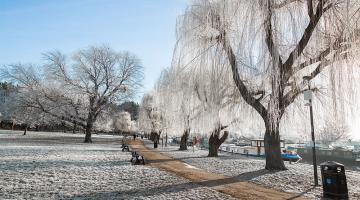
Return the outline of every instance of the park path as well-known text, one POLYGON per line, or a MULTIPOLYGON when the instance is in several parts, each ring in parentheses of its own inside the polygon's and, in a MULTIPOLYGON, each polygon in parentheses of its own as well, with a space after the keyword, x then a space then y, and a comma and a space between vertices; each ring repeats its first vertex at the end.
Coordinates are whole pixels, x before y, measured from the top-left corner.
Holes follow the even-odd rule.
POLYGON ((191 166, 179 160, 170 157, 153 150, 149 149, 144 145, 142 141, 138 140, 130 140, 129 145, 132 150, 137 152, 145 157, 146 162, 151 166, 173 173, 177 175, 185 178, 197 184, 215 189, 215 190, 232 196, 240 199, 247 200, 261 199, 264 200, 299 200, 304 198, 299 195, 282 192, 267 188, 256 185, 248 182, 239 180, 231 177, 208 172, 204 170, 197 168, 191 166))

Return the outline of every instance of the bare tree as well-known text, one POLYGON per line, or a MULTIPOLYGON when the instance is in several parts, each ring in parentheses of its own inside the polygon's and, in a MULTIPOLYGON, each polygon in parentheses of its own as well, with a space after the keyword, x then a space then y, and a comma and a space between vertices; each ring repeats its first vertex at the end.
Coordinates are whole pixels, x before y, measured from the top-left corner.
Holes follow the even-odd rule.
MULTIPOLYGON (((347 61, 351 61, 356 50, 359 34, 358 25, 360 3, 358 1, 326 0, 293 1, 279 0, 255 1, 235 0, 199 0, 193 2, 186 11, 179 23, 179 41, 181 48, 191 52, 194 56, 186 59, 192 61, 211 54, 213 58, 219 57, 231 67, 233 80, 245 102, 253 108, 263 120, 265 128, 265 133, 266 169, 273 170, 282 170, 286 169, 281 157, 280 144, 280 122, 286 110, 307 87, 301 77, 306 76, 308 80, 312 80, 328 68, 347 65, 347 61)), ((311 90, 318 91, 317 87, 312 87, 311 90)), ((340 73, 346 73, 346 70, 340 70, 340 73)))
POLYGON ((45 113, 41 112, 41 111, 28 106, 22 101, 24 93, 23 94, 22 89, 18 89, 20 90, 14 90, 7 96, 6 96, 5 100, 1 105, 1 109, 5 119, 10 120, 15 124, 20 125, 21 127, 24 131, 24 135, 26 135, 28 128, 32 128, 40 126, 40 125, 49 124, 53 118, 45 113))
POLYGON ((349 139, 348 130, 347 126, 342 123, 338 121, 330 120, 332 121, 326 121, 326 122, 322 129, 318 132, 317 136, 319 141, 326 145, 329 145, 340 140, 342 140, 349 139))
POLYGON ((95 46, 77 52, 71 58, 71 62, 69 62, 65 55, 57 51, 44 54, 46 64, 42 66, 28 66, 20 64, 7 67, 2 70, 4 76, 11 79, 22 87, 28 93, 22 100, 30 107, 38 109, 52 116, 80 126, 86 131, 84 143, 92 143, 91 135, 94 123, 107 104, 113 102, 121 102, 134 96, 137 90, 141 85, 143 74, 139 59, 135 56, 127 52, 116 52, 106 46, 95 46))

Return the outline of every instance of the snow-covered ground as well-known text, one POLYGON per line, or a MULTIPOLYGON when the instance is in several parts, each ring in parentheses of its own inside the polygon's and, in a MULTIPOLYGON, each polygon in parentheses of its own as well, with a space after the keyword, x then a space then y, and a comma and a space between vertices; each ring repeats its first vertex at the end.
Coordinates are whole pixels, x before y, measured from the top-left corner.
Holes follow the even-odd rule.
MULTIPOLYGON (((271 172, 264 170, 265 160, 260 158, 242 156, 238 154, 224 153, 220 153, 218 158, 212 158, 206 157, 209 151, 196 149, 195 149, 194 153, 192 147, 187 151, 179 151, 177 146, 169 146, 165 148, 161 146, 157 149, 160 152, 181 160, 192 166, 206 170, 210 172, 217 173, 233 177, 238 179, 241 181, 247 181, 264 186, 287 192, 302 194, 311 199, 321 199, 322 195, 322 187, 313 188, 313 165, 299 163, 295 164, 290 164, 286 161, 286 165, 289 170, 276 172, 271 172)), ((350 199, 360 199, 360 172, 347 170, 346 173, 350 199)), ((152 149, 152 143, 147 140, 145 142, 148 147, 152 149)), ((320 170, 319 168, 319 183, 321 183, 320 170)))
POLYGON ((86 144, 82 143, 84 135, 80 134, 47 133, 29 132, 26 136, 22 136, 22 132, 8 131, 0 131, 0 199, 232 199, 231 197, 206 187, 191 183, 187 180, 157 169, 146 166, 134 166, 129 163, 130 153, 120 151, 120 137, 101 135, 94 135, 92 144, 86 144))

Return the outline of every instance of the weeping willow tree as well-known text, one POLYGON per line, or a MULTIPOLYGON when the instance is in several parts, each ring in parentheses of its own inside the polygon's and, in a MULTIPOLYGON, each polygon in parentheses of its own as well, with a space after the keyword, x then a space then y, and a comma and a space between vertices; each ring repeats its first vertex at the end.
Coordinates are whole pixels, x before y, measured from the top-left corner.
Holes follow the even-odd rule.
POLYGON ((159 142, 160 137, 161 135, 163 120, 162 111, 161 113, 161 108, 158 102, 158 95, 156 91, 152 91, 147 94, 145 94, 143 98, 140 106, 139 119, 139 129, 145 132, 150 133, 150 139, 157 145, 153 145, 156 147, 159 142))
POLYGON ((192 130, 192 122, 197 116, 200 111, 199 108, 199 102, 194 95, 195 93, 193 88, 194 84, 194 77, 191 73, 191 71, 183 70, 176 65, 174 65, 169 69, 168 84, 166 84, 167 89, 157 90, 162 92, 162 97, 166 103, 166 104, 170 104, 166 110, 166 114, 168 118, 172 118, 169 125, 176 129, 177 135, 181 135, 180 144, 179 150, 187 150, 187 145, 188 139, 192 130))
POLYGON ((171 67, 163 71, 154 89, 155 94, 158 98, 158 107, 162 109, 162 113, 166 122, 166 129, 172 130, 174 135, 181 137, 179 150, 187 150, 187 143, 190 133, 195 134, 201 134, 209 136, 209 156, 217 156, 219 146, 227 139, 228 133, 224 130, 237 121, 238 115, 230 113, 239 103, 241 99, 240 94, 231 78, 231 69, 224 64, 221 59, 200 59, 189 62, 187 52, 180 48, 175 48, 173 62, 171 67))
MULTIPOLYGON (((239 118, 238 113, 231 111, 239 111, 239 105, 241 102, 241 98, 234 83, 231 79, 231 69, 225 65, 222 61, 216 58, 203 56, 198 62, 192 62, 192 75, 194 78, 193 90, 195 91, 195 95, 200 102, 199 104, 201 109, 195 121, 196 121, 195 127, 200 130, 207 132, 209 136, 209 152, 208 157, 218 157, 218 150, 220 146, 227 138, 229 134, 228 128, 234 123, 239 122, 239 118)), ((207 54, 207 56, 212 56, 211 54, 207 54)))
MULTIPOLYGON (((344 74, 341 78, 346 79, 357 52, 359 31, 358 25, 360 2, 355 0, 256 0, 252 1, 242 0, 195 0, 188 8, 178 22, 178 42, 177 47, 187 54, 178 58, 193 62, 199 59, 217 59, 224 63, 231 68, 233 80, 244 101, 263 119, 265 130, 264 136, 266 157, 266 169, 273 170, 282 170, 286 169, 281 157, 280 142, 280 123, 289 106, 307 89, 307 83, 302 79, 307 76, 307 81, 315 81, 319 75, 327 71, 331 74, 344 74), (330 68, 341 70, 326 70, 330 68)), ((319 87, 313 86, 309 89, 319 91, 319 87)))

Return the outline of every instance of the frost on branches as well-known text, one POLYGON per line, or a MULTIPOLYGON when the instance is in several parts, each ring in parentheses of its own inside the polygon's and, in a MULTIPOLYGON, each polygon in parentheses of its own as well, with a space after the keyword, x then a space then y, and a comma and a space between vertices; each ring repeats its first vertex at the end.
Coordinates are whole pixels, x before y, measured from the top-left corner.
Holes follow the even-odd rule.
POLYGON ((77 52, 69 58, 63 54, 57 51, 51 52, 44 54, 45 63, 40 66, 19 64, 7 66, 2 69, 2 75, 10 81, 16 84, 20 87, 19 91, 21 95, 19 99, 26 108, 39 111, 60 120, 75 124, 81 127, 85 130, 85 138, 84 142, 92 142, 91 136, 94 124, 98 118, 103 112, 108 104, 113 103, 120 103, 134 96, 136 92, 141 84, 142 76, 142 67, 139 60, 136 56, 126 52, 117 52, 106 46, 94 46, 77 52))
POLYGON ((298 117, 298 113, 301 109, 293 105, 304 104, 299 97, 307 88, 307 83, 311 81, 311 89, 318 96, 327 97, 321 102, 331 102, 322 107, 330 107, 337 114, 345 101, 333 100, 340 96, 350 96, 354 94, 357 87, 349 82, 353 82, 358 72, 358 61, 357 57, 360 32, 358 28, 360 2, 349 0, 312 0, 306 1, 266 0, 251 1, 241 0, 195 0, 178 20, 177 31, 177 40, 171 68, 167 71, 168 79, 159 82, 165 83, 159 93, 165 98, 171 97, 172 101, 167 101, 169 109, 164 112, 172 112, 174 117, 170 117, 169 127, 176 126, 173 119, 182 124, 182 131, 191 127, 191 131, 216 132, 222 127, 244 118, 259 118, 263 121, 266 158, 266 169, 273 170, 282 170, 286 168, 281 158, 280 145, 280 132, 288 123, 281 125, 282 120, 295 121, 291 114, 298 117), (231 110, 241 117, 221 117, 232 115, 231 110))

